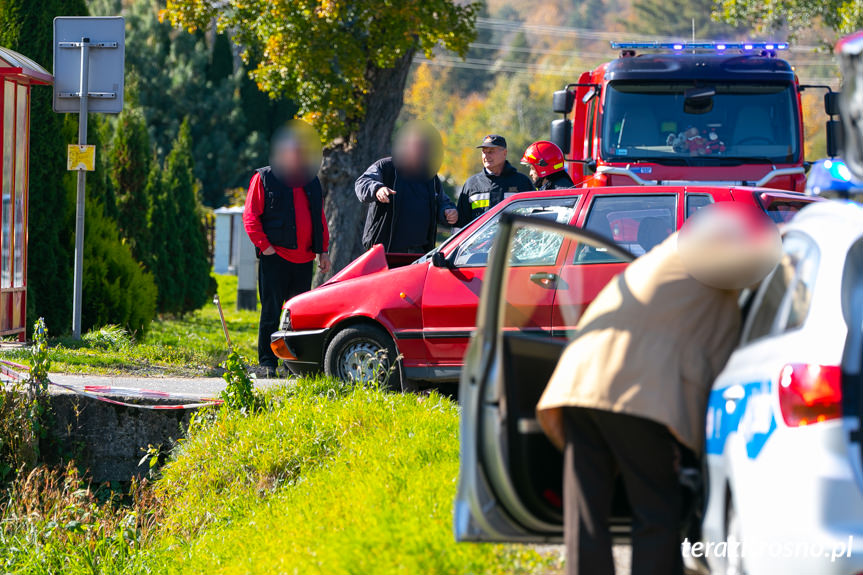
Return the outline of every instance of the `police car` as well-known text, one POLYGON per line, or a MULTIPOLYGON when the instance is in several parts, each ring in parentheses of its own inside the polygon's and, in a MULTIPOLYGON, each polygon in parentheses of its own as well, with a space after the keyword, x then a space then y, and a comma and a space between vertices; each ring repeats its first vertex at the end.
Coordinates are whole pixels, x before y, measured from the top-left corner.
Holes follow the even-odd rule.
POLYGON ((863 354, 863 208, 852 203, 820 202, 805 208, 783 229, 783 258, 777 269, 742 301, 746 316, 740 344, 712 388, 707 416, 706 443, 708 489, 701 544, 695 553, 684 545, 690 564, 706 563, 714 573, 850 575, 863 572, 863 467, 861 463, 861 358, 863 354))

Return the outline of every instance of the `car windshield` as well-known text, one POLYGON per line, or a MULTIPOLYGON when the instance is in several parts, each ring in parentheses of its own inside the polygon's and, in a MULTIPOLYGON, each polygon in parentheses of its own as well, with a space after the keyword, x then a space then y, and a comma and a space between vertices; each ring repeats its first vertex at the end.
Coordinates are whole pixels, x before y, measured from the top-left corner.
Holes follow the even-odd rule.
POLYGON ((796 161, 799 155, 796 96, 791 85, 762 83, 729 83, 695 87, 693 83, 662 84, 621 82, 611 82, 606 91, 602 124, 602 154, 606 161, 643 161, 681 165, 732 165, 744 163, 788 163, 796 161))
POLYGON ((447 238, 439 245, 430 251, 423 255, 413 262, 413 264, 419 264, 424 263, 430 261, 434 253, 438 252, 454 240, 467 226, 464 227, 454 233, 447 238))

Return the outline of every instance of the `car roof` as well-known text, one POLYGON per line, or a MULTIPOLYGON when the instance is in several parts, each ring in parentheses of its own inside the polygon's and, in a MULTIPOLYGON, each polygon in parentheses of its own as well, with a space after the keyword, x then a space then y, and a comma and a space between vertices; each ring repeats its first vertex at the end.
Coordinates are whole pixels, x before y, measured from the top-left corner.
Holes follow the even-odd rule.
POLYGON ((810 236, 822 247, 828 246, 836 250, 847 250, 851 244, 863 235, 863 206, 854 202, 842 200, 827 200, 814 203, 803 208, 795 216, 782 230, 786 234, 791 231, 800 231, 810 236))
POLYGON ((653 194, 674 194, 689 193, 712 194, 722 192, 729 192, 738 193, 779 195, 804 199, 815 199, 802 193, 779 189, 738 186, 701 185, 695 184, 667 185, 647 185, 590 187, 522 192, 511 196, 500 204, 505 204, 522 199, 531 198, 556 197, 565 197, 575 195, 595 194, 612 195, 653 194))

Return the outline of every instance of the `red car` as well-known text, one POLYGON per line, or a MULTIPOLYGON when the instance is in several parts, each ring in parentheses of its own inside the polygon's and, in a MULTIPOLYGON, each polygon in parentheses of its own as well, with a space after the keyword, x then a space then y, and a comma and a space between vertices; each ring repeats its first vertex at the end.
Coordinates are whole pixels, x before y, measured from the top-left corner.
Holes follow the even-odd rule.
MULTIPOLYGON (((529 192, 519 194, 498 205, 443 243, 439 248, 406 265, 391 267, 381 245, 375 246, 320 287, 287 301, 284 306, 279 331, 272 335, 272 348, 296 375, 320 371, 345 379, 386 380, 391 387, 411 388, 415 382, 444 383, 458 380, 469 338, 474 330, 480 288, 500 215, 505 212, 531 216, 582 227, 610 238, 634 255, 643 254, 679 227, 687 216, 711 202, 738 201, 760 206, 777 222, 784 222, 813 198, 792 192, 750 188, 707 186, 636 186, 529 192)), ((514 325, 553 333, 566 327, 555 305, 555 292, 567 283, 559 273, 564 262, 591 266, 591 280, 578 297, 585 306, 611 278, 626 266, 608 253, 552 235, 527 236, 517 239, 511 257, 520 269, 509 279, 520 283, 520 289, 507 292, 519 300, 506 307, 514 325)))

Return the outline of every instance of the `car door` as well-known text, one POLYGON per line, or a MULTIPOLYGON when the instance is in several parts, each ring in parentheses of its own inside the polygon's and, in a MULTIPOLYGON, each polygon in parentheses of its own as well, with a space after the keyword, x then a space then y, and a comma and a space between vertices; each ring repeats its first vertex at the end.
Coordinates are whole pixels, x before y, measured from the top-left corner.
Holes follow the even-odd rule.
MULTIPOLYGON (((476 312, 484 275, 502 214, 517 214, 567 224, 574 220, 579 194, 539 198, 535 197, 511 202, 450 252, 444 266, 431 266, 426 279, 422 300, 423 332, 431 363, 437 373, 445 373, 448 368, 456 377, 461 367, 469 339, 475 328, 476 312)), ((519 289, 511 291, 511 297, 518 298, 510 310, 512 321, 518 320, 525 329, 548 329, 551 324, 551 310, 559 265, 567 246, 555 243, 557 238, 532 235, 531 230, 525 230, 515 239, 511 254, 513 270, 509 279, 519 289)))
MULTIPOLYGON (((566 344, 566 340, 548 333, 525 329, 516 321, 524 316, 524 312, 512 313, 512 308, 524 305, 517 287, 523 285, 521 270, 510 256, 520 237, 543 237, 546 242, 589 246, 623 262, 631 261, 634 256, 614 243, 590 231, 546 221, 506 214, 501 218, 477 316, 477 328, 466 355, 459 393, 462 410, 460 427, 461 461, 454 515, 455 534, 459 541, 506 541, 539 542, 559 541, 562 531, 562 456, 544 436, 535 418, 535 406, 566 344)), ((573 266, 566 279, 557 278, 555 297, 582 292, 581 286, 591 282, 592 266, 573 266)), ((613 530, 625 530, 626 526, 614 522, 613 530)))
POLYGON ((848 328, 841 366, 842 374, 843 421, 846 428, 847 440, 852 467, 858 487, 863 492, 863 422, 863 239, 858 239, 848 251, 843 272, 841 288, 842 292, 841 299, 843 316, 848 328))
MULTIPOLYGON (((605 191, 593 193, 580 227, 613 241, 622 248, 637 255, 643 254, 662 241, 678 228, 678 193, 639 194, 626 194, 605 191)), ((563 336, 569 333, 583 310, 596 296, 609 280, 625 268, 627 264, 601 247, 571 241, 561 274, 557 295, 558 301, 553 308, 552 326, 555 334, 563 336)))

